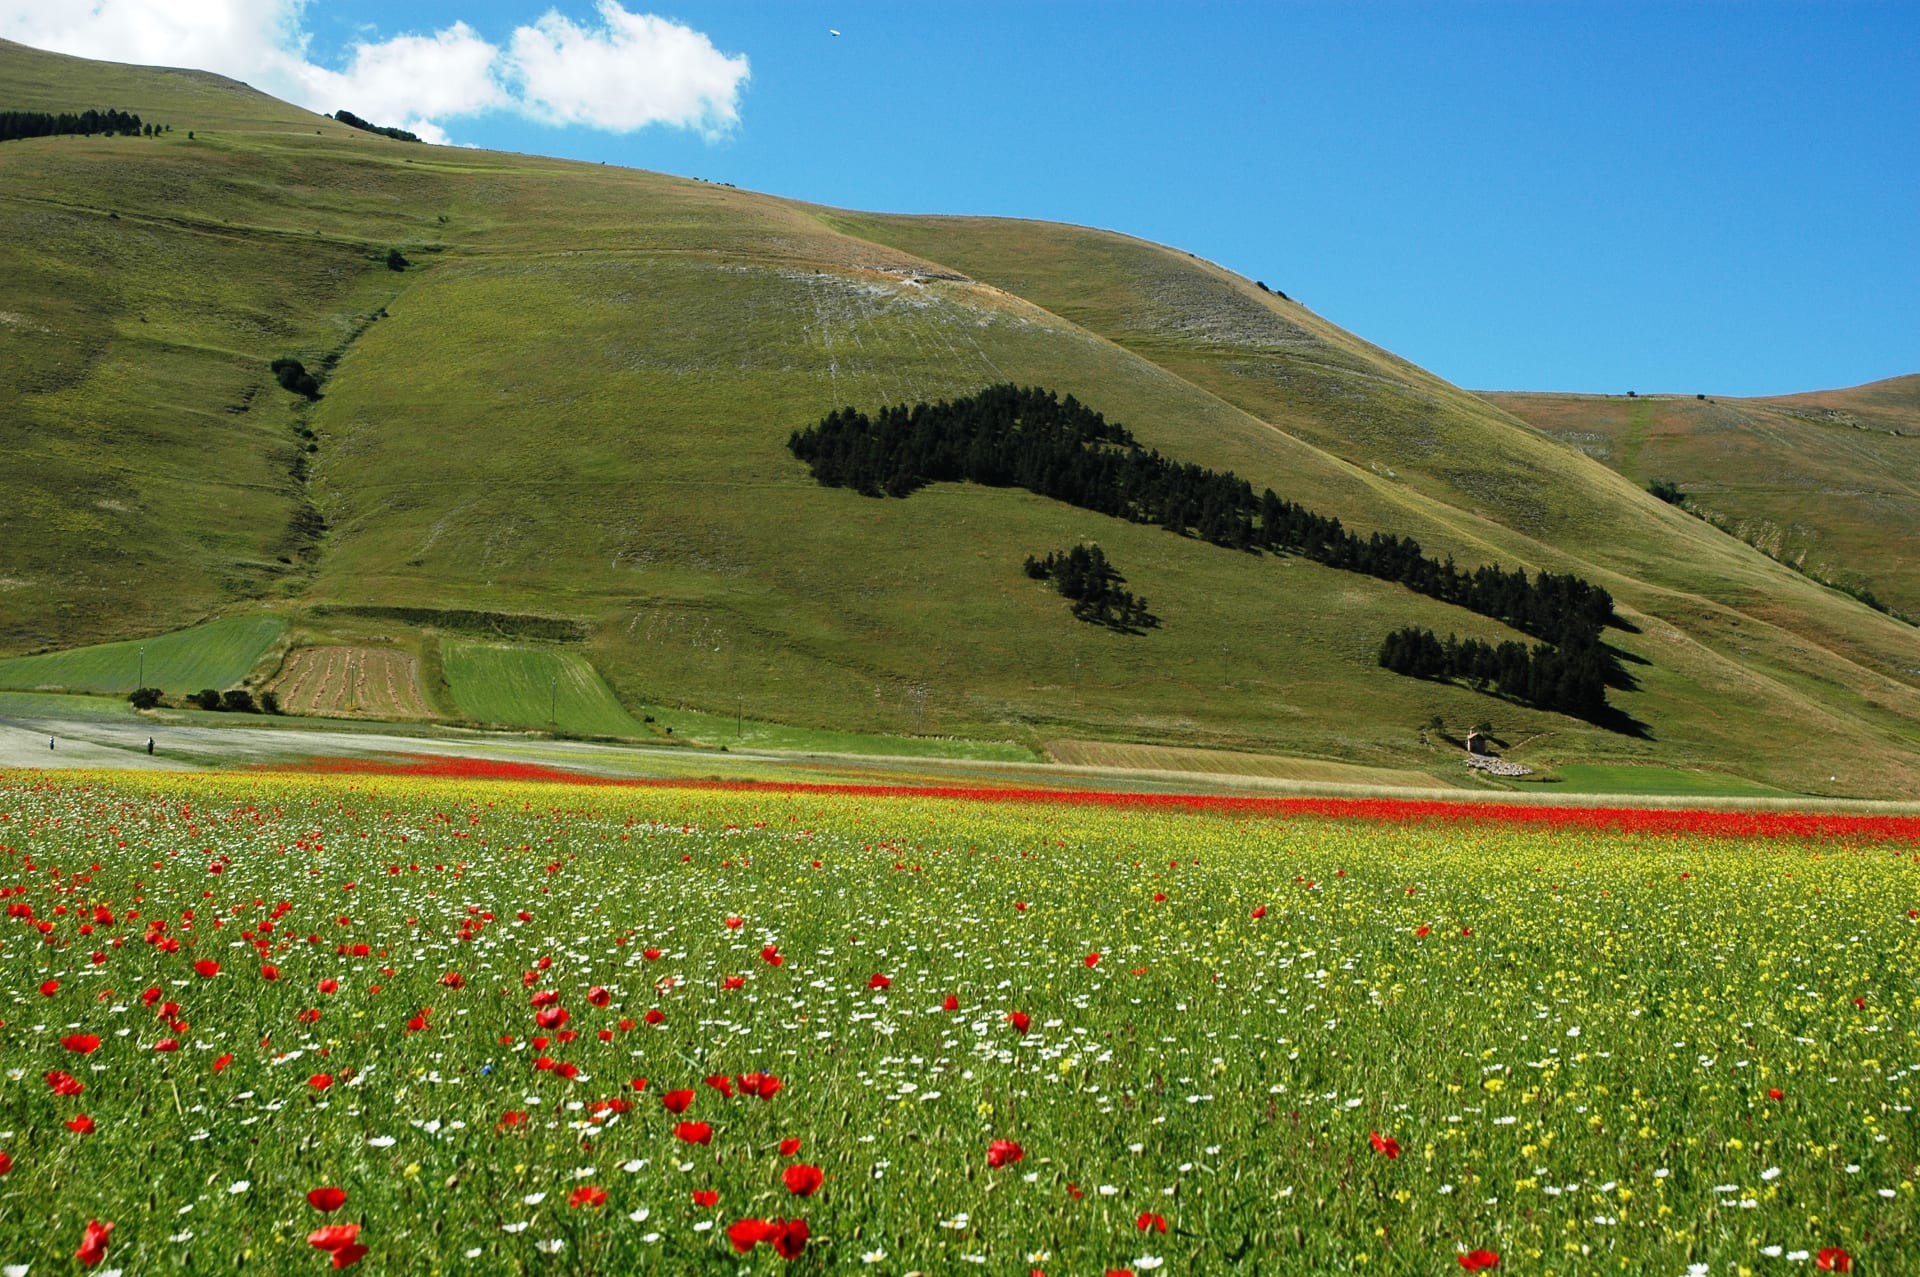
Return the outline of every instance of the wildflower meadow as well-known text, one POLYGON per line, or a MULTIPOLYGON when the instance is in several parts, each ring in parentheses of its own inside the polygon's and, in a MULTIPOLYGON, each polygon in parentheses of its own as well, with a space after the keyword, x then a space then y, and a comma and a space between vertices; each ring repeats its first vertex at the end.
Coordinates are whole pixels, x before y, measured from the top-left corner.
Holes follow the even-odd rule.
POLYGON ((1762 814, 1515 812, 1461 819, 1462 808, 762 787, 598 786, 404 775, 30 776, 0 776, 0 1267, 6 1274, 232 1272, 1089 1274, 1226 1272, 1744 1274, 1920 1271, 1915 1185, 1920 1157, 1920 822, 1762 814))

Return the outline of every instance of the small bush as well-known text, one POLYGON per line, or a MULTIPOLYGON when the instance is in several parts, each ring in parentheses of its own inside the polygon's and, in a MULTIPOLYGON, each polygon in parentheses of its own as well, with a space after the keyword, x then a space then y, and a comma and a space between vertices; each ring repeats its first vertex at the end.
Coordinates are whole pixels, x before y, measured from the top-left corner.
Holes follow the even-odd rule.
POLYGON ((265 691, 260 698, 260 708, 262 712, 272 715, 279 715, 282 711, 275 691, 265 691))
POLYGON ((161 704, 163 695, 161 688, 143 687, 133 691, 129 697, 129 701, 136 709, 143 710, 155 708, 161 704))
POLYGON ((318 380, 307 371, 301 361, 290 358, 275 359, 270 366, 277 382, 286 390, 302 395, 310 400, 316 400, 320 397, 318 380))
POLYGON ((221 708, 221 693, 215 689, 207 688, 195 693, 188 697, 189 702, 203 710, 213 711, 221 708))
POLYGON ((406 270, 410 264, 398 248, 390 248, 385 260, 389 271, 402 272, 406 270))
POLYGON ((235 688, 224 693, 220 708, 228 712, 250 713, 257 712, 253 697, 247 689, 235 688))

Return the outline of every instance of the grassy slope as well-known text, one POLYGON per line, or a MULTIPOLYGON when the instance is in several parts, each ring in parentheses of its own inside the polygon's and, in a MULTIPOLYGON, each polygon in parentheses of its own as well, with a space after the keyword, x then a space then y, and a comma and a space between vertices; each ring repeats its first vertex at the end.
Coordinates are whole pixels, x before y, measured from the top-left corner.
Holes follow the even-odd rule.
POLYGON ((1843 390, 1761 399, 1502 393, 1484 396, 1552 437, 1570 445, 1642 485, 1657 478, 1679 482, 1691 504, 1727 530, 1822 579, 1869 589, 1890 607, 1920 616, 1920 446, 1920 375, 1843 390))
POLYGON ((625 705, 680 705, 817 727, 1018 737, 1099 736, 1274 749, 1378 766, 1427 766, 1413 729, 1437 711, 1456 724, 1491 715, 1505 737, 1561 759, 1643 758, 1729 767, 1800 789, 1811 783, 1808 749, 1860 760, 1841 790, 1884 793, 1917 780, 1911 634, 1827 594, 1423 372, 1189 257, 1113 235, 1031 223, 857 217, 656 174, 377 140, 203 77, 77 64, 0 45, 0 81, 16 106, 98 97, 176 125, 162 141, 64 139, 0 147, 0 199, 37 229, 0 247, 6 265, 81 260, 135 224, 154 246, 71 277, 0 275, 9 334, 45 327, 47 359, 90 336, 56 386, 0 375, 29 453, 0 510, 39 509, 45 555, 9 557, 0 588, 0 642, 11 647, 165 629, 242 598, 459 607, 566 615, 589 623, 588 654, 625 705), (956 394, 1008 378, 1075 391, 1167 452, 1236 471, 1359 526, 1403 530, 1457 556, 1583 570, 1611 587, 1645 626, 1621 645, 1653 659, 1624 705, 1655 732, 1646 742, 1379 672, 1371 660, 1385 631, 1408 622, 1499 639, 1501 627, 1378 583, 1291 560, 1252 559, 1012 492, 943 487, 894 503, 817 488, 783 448, 787 433, 832 407, 956 394), (1060 600, 1018 573, 1024 555, 1097 538, 1167 623, 1151 636, 1127 639, 1072 622, 1060 600), (285 530, 307 494, 289 473, 299 424, 317 432, 311 495, 333 525, 316 564, 304 566, 285 530), (264 378, 269 358, 343 353, 320 404, 302 409, 264 378), (376 262, 392 242, 422 265, 402 276, 376 262), (88 467, 103 429, 119 437, 114 465, 88 467), (117 493, 74 502, 59 495, 111 480, 117 493), (962 271, 972 279, 909 279, 912 270, 962 271), (246 414, 223 410, 261 384, 246 414))

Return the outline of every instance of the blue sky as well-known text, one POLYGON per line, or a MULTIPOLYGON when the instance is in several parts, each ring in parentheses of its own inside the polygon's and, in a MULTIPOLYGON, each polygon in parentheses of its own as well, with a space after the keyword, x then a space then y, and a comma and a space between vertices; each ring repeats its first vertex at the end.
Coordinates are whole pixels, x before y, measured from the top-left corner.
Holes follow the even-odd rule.
MULTIPOLYGON (((698 112, 647 126, 591 100, 593 78, 568 61, 553 79, 583 86, 572 105, 532 108, 508 95, 479 110, 422 112, 453 141, 653 168, 850 208, 1050 218, 1111 228, 1176 245, 1281 289, 1358 334, 1469 388, 1763 394, 1848 385, 1920 369, 1920 4, 1149 4, 677 3, 667 8, 626 0, 625 16, 655 13, 711 46, 683 54, 702 76, 698 112)), ((308 95, 360 91, 364 101, 322 104, 409 113, 372 74, 344 78, 359 47, 458 30, 470 44, 518 49, 515 32, 545 30, 555 51, 613 28, 595 0, 432 0, 397 8, 370 0, 251 0, 282 15, 281 44, 302 38, 308 95)), ((0 0, 0 36, 22 33, 61 0, 0 0)), ((246 0, 102 0, 192 15, 246 0)), ((667 51, 642 64, 671 80, 667 51)))

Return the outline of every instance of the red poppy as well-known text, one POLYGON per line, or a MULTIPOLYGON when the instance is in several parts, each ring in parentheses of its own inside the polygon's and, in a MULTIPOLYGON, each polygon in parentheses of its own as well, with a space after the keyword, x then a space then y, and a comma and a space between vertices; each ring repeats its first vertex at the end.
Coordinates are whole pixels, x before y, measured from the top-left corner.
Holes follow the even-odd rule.
POLYGON ((797 1163, 786 1167, 783 1172, 783 1181, 790 1192, 798 1196, 810 1196, 821 1187, 824 1179, 823 1172, 817 1167, 809 1164, 797 1163))
POLYGON ((798 1153, 802 1146, 802 1139, 793 1137, 782 1139, 779 1146, 781 1156, 792 1156, 798 1153))
POLYGON ((889 988, 892 982, 889 976, 876 972, 869 978, 868 987, 877 990, 889 988))
POLYGON ((648 1079, 643 1077, 634 1077, 630 1082, 631 1089, 637 1092, 644 1091, 648 1084, 648 1079))
POLYGON ((1775 1101, 1783 1100, 1784 1096, 1784 1092, 1778 1088, 1773 1088, 1768 1090, 1767 1094, 1769 1099, 1775 1101))
POLYGON ((347 1193, 343 1189, 333 1186, 323 1186, 308 1191, 306 1197, 312 1207, 322 1212, 331 1212, 340 1208, 347 1199, 347 1193))
POLYGON ((671 1114, 678 1115, 684 1113, 695 1098, 695 1092, 690 1089, 668 1091, 660 1096, 663 1105, 671 1114))
POLYGON ((262 978, 269 981, 277 981, 280 977, 279 969, 274 964, 263 964, 260 970, 262 978))
POLYGON ((1255 920, 1263 919, 1266 915, 1266 906, 1261 905, 1255 907, 1251 912, 1251 917, 1255 920))
POLYGON ((180 1044, 177 1038, 168 1037, 157 1041, 152 1049, 157 1052, 169 1053, 178 1051, 180 1044))
POLYGON ((1077 1184, 1069 1182, 1066 1186, 1066 1191, 1071 1199, 1077 1201, 1082 1200, 1084 1196, 1084 1192, 1079 1188, 1077 1184))
POLYGON ((1136 1219, 1136 1229, 1143 1232, 1152 1231, 1164 1233, 1168 1230, 1165 1217, 1159 1214, 1142 1212, 1136 1219))
POLYGON ((1165 902, 1168 896, 1163 892, 1155 892, 1152 899, 1157 903, 1165 902))
POLYGON ((1096 967, 1100 959, 1100 955, 1097 951, 1088 954, 1083 960, 1085 966, 1089 968, 1096 967))
POLYGON ((1474 1273, 1497 1267, 1500 1261, 1499 1255, 1489 1250, 1477 1249, 1457 1256, 1458 1262, 1467 1273, 1474 1273))
POLYGON ((744 977, 737 975, 723 977, 721 986, 723 990, 735 990, 743 987, 745 982, 744 977))
POLYGON ((1377 1130, 1370 1133, 1370 1141, 1375 1151, 1386 1156, 1389 1160, 1396 1159, 1400 1154, 1400 1147, 1395 1139, 1389 1136, 1383 1137, 1377 1130))
POLYGON ((1423 925, 1415 929, 1414 935, 1418 938, 1423 938, 1430 934, 1431 928, 1427 925, 1423 925))
POLYGON ((357 1222, 327 1226, 311 1231, 307 1239, 311 1246, 325 1251, 334 1252, 357 1242, 360 1226, 357 1222))
POLYGON ((743 919, 738 916, 729 915, 725 921, 725 925, 730 929, 739 929, 743 924, 743 919))
POLYGON ((80 1094, 84 1091, 86 1085, 71 1075, 59 1070, 53 1070, 45 1074, 45 1078, 54 1094, 61 1096, 72 1096, 80 1094))
POLYGON ((338 1269, 343 1269, 357 1262, 369 1252, 369 1247, 356 1242, 334 1249, 331 1253, 331 1267, 338 1269))
POLYGON ((959 1003, 956 995, 949 995, 944 999, 941 1010, 949 1012, 955 1011, 959 1008, 959 1003))
POLYGON ((338 979, 330 978, 324 978, 318 982, 317 988, 320 993, 330 995, 338 991, 338 979))
POLYGON ((44 996, 50 997, 54 995, 62 985, 57 979, 50 979, 43 982, 39 987, 40 993, 44 996))
POLYGON ((10 1173, 13 1168, 13 1160, 10 1155, 4 1152, 0 1152, 0 1177, 10 1173))
POLYGON ((990 1142, 987 1157, 990 1168, 997 1168, 1021 1161, 1024 1157, 1024 1149, 1016 1142, 1004 1139, 998 1139, 990 1142))
POLYGON ((663 956, 663 951, 657 948, 650 947, 643 950, 643 957, 650 961, 657 960, 663 956))
POLYGON ((589 1003, 597 1008, 603 1008, 609 1005, 612 999, 611 992, 602 986, 592 986, 586 995, 589 1003))
POLYGON ((765 1238, 782 1258, 790 1260, 797 1258, 803 1253, 810 1236, 809 1226, 802 1220, 781 1221, 776 1219, 769 1226, 768 1234, 765 1238))
POLYGON ((1013 1026, 1016 1031, 1024 1035, 1029 1031, 1030 1023, 1030 1016, 1024 1012, 1014 1011, 1007 1016, 1007 1022, 1013 1026))
POLYGON ((203 959, 193 962, 193 969, 198 975, 209 978, 218 974, 220 970, 219 962, 211 959, 203 959))
POLYGON ((694 1204, 703 1208, 711 1208, 718 1204, 719 1196, 717 1190, 693 1190, 691 1196, 694 1204))
POLYGON ((323 1091, 332 1086, 334 1080, 331 1075, 324 1073, 316 1073, 308 1078, 308 1085, 317 1092, 323 1091))
POLYGON ((234 1058, 231 1053, 225 1053, 220 1056, 214 1061, 212 1066, 214 1073, 218 1074, 231 1064, 234 1058))
POLYGON ((439 983, 443 986, 454 989, 464 989, 466 982, 464 976, 456 971, 450 971, 440 976, 439 983))
POLYGON ((66 1049, 81 1054, 90 1054, 99 1048, 101 1040, 97 1035, 87 1034, 71 1034, 62 1038, 62 1044, 66 1049))
POLYGON ((82 1241, 74 1256, 83 1266, 92 1267, 104 1260, 110 1234, 115 1225, 111 1222, 103 1223, 90 1218, 85 1228, 82 1241))
POLYGON ((607 1194, 603 1188, 592 1185, 583 1185, 575 1189, 569 1197, 569 1207, 575 1209, 585 1206, 600 1207, 606 1202, 607 1194))
POLYGON ((703 1081, 706 1085, 720 1092, 723 1096, 731 1098, 733 1094, 732 1079, 725 1074, 707 1076, 703 1081))
POLYGON ((566 1023, 570 1018, 570 1014, 564 1007, 552 1006, 543 1009, 537 1012, 535 1017, 537 1025, 543 1029, 557 1029, 566 1023))
POLYGON ((1841 1248, 1834 1247, 1821 1249, 1816 1256, 1816 1266, 1821 1270, 1845 1273, 1852 1272, 1852 1260, 1848 1252, 1841 1248))
POLYGON ((96 1125, 93 1119, 85 1114, 81 1114, 69 1120, 65 1124, 67 1128, 79 1134, 90 1134, 95 1131, 96 1125))
MULTIPOLYGON (((1473 934, 1471 927, 1462 926, 1461 935, 1464 937, 1471 937, 1473 934)), ((1474 1252, 1478 1254, 1482 1252, 1474 1252)))
POLYGON ((1024 911, 1028 908, 1028 904, 1025 902, 1015 902, 1014 906, 1017 911, 1024 911))
POLYGON ((779 952, 776 944, 769 944, 763 947, 761 953, 762 959, 771 965, 778 966, 783 964, 785 958, 779 952))
POLYGON ((677 1138, 685 1142, 706 1145, 711 1144, 712 1130, 710 1124, 698 1121, 677 1123, 673 1132, 677 1138))
POLYGON ((753 1096, 762 1100, 769 1100, 785 1086, 777 1076, 755 1071, 740 1075, 735 1080, 740 1094, 753 1096))
POLYGON ((768 1222, 760 1220, 748 1218, 739 1220, 728 1227, 727 1234, 729 1242, 738 1253, 746 1254, 768 1237, 768 1222))

